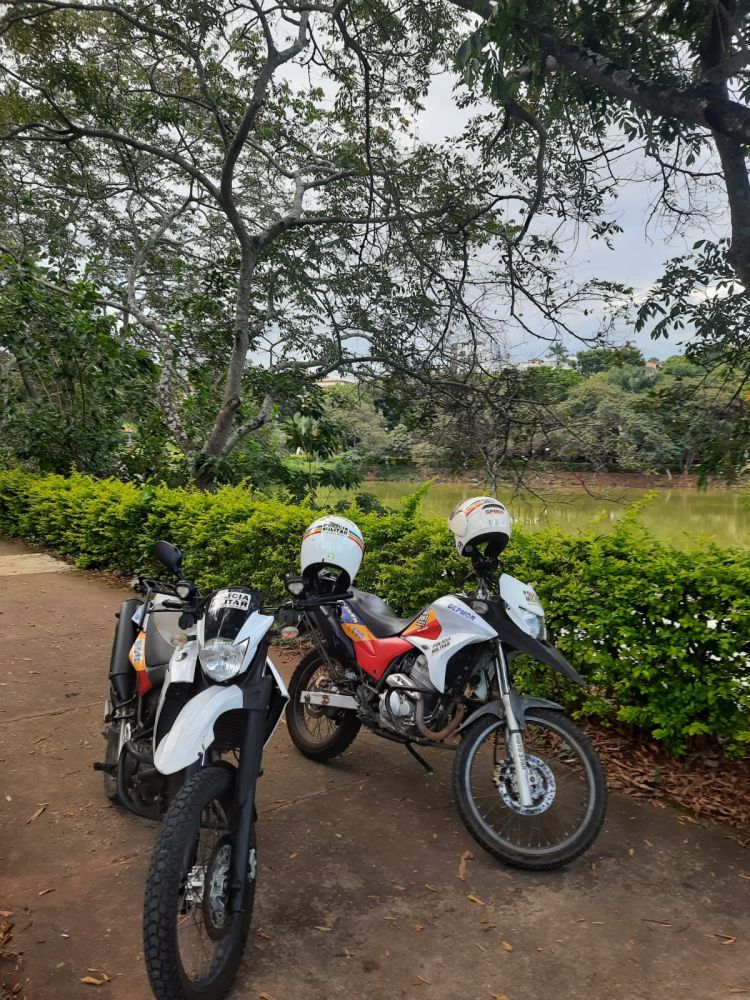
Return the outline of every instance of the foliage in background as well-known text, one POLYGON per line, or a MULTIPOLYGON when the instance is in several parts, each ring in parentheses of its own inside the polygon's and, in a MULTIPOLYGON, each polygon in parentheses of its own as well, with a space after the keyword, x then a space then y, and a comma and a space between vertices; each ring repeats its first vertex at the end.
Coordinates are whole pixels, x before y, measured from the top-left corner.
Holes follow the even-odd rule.
POLYGON ((68 472, 72 466, 96 474, 106 474, 117 469, 131 475, 165 464, 164 433, 160 433, 153 399, 157 368, 146 354, 121 337, 111 316, 106 315, 97 301, 96 290, 83 280, 75 283, 66 296, 54 291, 54 272, 27 262, 17 265, 6 257, 0 264, 0 454, 21 460, 42 471, 68 472), (123 426, 135 415, 148 433, 135 439, 123 426))
MULTIPOLYGON (((566 701, 583 714, 628 723, 647 731, 678 753, 688 749, 697 737, 717 738, 729 753, 743 752, 750 740, 750 553, 708 545, 689 554, 659 542, 640 527, 634 512, 603 537, 594 530, 570 537, 550 528, 531 535, 516 530, 502 562, 505 570, 535 585, 546 607, 551 636, 590 683, 585 695, 544 673, 523 671, 527 684, 566 701)), ((225 487, 212 494, 191 489, 143 488, 117 481, 0 471, 0 532, 52 547, 86 567, 100 567, 128 573, 153 566, 153 543, 168 538, 184 551, 186 572, 206 588, 238 583, 259 587, 270 597, 280 597, 283 574, 296 569, 302 531, 318 512, 305 505, 288 505, 238 487, 225 487)), ((415 612, 439 595, 470 586, 466 562, 458 558, 443 520, 418 513, 422 489, 396 512, 367 511, 367 501, 344 511, 361 526, 368 546, 358 584, 383 596, 399 613, 415 612)))
POLYGON ((540 462, 561 462, 564 468, 579 467, 646 473, 689 473, 733 479, 747 471, 750 452, 750 395, 744 372, 728 365, 700 364, 678 355, 648 368, 638 348, 629 345, 619 349, 601 348, 581 352, 564 367, 507 367, 492 375, 432 379, 427 386, 404 379, 387 382, 391 412, 401 401, 404 430, 412 433, 411 459, 419 468, 455 472, 480 467, 488 485, 521 477, 540 462))

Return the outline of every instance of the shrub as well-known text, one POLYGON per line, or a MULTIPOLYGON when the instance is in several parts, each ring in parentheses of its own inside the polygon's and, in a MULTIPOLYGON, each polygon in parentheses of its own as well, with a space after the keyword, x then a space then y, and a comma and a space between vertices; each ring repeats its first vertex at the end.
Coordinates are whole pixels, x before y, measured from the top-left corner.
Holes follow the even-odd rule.
MULTIPOLYGON (((505 570, 533 584, 545 605, 552 638, 590 683, 584 694, 546 670, 520 666, 517 674, 528 688, 565 700, 575 713, 635 725, 680 754, 703 735, 719 741, 731 753, 741 753, 750 741, 750 553, 707 544, 687 553, 652 538, 631 513, 609 535, 599 536, 594 530, 569 537, 552 528, 529 535, 517 529, 503 559, 505 570)), ((224 487, 211 495, 191 489, 148 487, 82 476, 35 475, 15 470, 0 472, 0 532, 57 549, 85 567, 103 567, 126 573, 155 568, 152 555, 156 540, 167 537, 185 552, 185 571, 205 589, 235 583, 258 587, 271 598, 282 596, 283 574, 296 571, 302 530, 320 512, 303 505, 289 505, 239 487, 224 487)), ((368 545, 358 584, 381 594, 399 613, 415 612, 435 597, 471 586, 467 564, 457 556, 443 520, 419 514, 419 493, 398 510, 385 512, 352 506, 342 512, 359 523, 368 545)))

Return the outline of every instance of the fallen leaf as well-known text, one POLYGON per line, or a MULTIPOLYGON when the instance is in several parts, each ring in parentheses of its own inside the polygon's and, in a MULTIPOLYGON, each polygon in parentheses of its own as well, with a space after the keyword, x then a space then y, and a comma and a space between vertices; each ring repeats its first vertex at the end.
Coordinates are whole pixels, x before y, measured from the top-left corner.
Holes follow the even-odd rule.
POLYGON ((111 981, 111 977, 106 973, 106 971, 94 968, 88 968, 87 971, 95 974, 99 976, 106 982, 111 981))
POLYGON ((81 982, 87 985, 100 986, 104 984, 105 980, 101 979, 97 979, 91 976, 86 976, 81 978, 81 982))
POLYGON ((630 847, 628 851, 629 856, 634 856, 635 852, 634 848, 630 847))
POLYGON ((46 809, 47 804, 45 803, 38 808, 26 822, 26 826, 38 819, 46 809))
POLYGON ((653 845, 648 839, 644 838, 644 843, 648 848, 652 848, 654 846, 653 845))
POLYGON ((333 928, 324 926, 314 925, 315 929, 316 929, 323 932, 330 932, 333 928))
POLYGON ((55 887, 50 887, 39 892, 38 895, 42 896, 55 891, 55 887))
POLYGON ((500 944, 503 951, 507 952, 511 952, 514 950, 512 944, 507 941, 502 940, 500 944))
POLYGON ((261 992, 259 995, 259 1000, 274 1000, 274 999, 271 995, 266 992, 261 992))
POLYGON ((478 905, 483 907, 487 905, 474 894, 468 894, 467 899, 478 905))
POLYGON ((424 925, 415 922, 414 927, 417 932, 421 932, 424 928, 424 925))
POLYGON ((423 977, 419 975, 416 976, 417 981, 427 985, 431 985, 430 981, 423 977))
POLYGON ((425 888, 433 892, 437 893, 438 891, 436 888, 431 885, 427 884, 425 884, 425 888))
POLYGON ((656 919, 648 918, 640 918, 645 922, 649 922, 657 924, 664 926, 672 926, 671 922, 656 919))
POLYGON ((465 881, 466 863, 474 858, 473 852, 468 851, 464 851, 460 858, 457 876, 460 880, 465 881))
POLYGON ((492 1000, 509 1000, 509 997, 505 994, 493 994, 492 996, 492 1000))
POLYGON ((738 877, 742 879, 749 880, 750 882, 750 876, 743 874, 739 874, 738 872, 738 877))
POLYGON ((593 925, 604 925, 605 922, 603 921, 591 921, 590 923, 593 925))
POLYGON ((731 936, 720 932, 712 932, 712 936, 722 939, 721 942, 723 944, 732 944, 736 941, 736 937, 731 936))
POLYGON ((265 932, 261 927, 256 930, 256 935, 266 940, 272 940, 271 936, 265 932))
POLYGON ((483 946, 477 942, 475 942, 475 946, 481 951, 486 953, 487 949, 483 946))
POLYGON ((293 860, 297 858, 298 856, 298 852, 292 852, 289 856, 289 860, 293 860))

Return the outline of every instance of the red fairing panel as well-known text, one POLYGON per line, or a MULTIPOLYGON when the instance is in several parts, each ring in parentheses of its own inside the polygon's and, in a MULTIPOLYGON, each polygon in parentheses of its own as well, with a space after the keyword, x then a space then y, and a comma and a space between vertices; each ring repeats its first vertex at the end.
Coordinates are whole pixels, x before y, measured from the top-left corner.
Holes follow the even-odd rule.
POLYGON ((411 643, 399 637, 391 637, 379 639, 373 637, 363 641, 355 641, 354 647, 357 663, 365 672, 376 680, 380 679, 392 661, 399 656, 414 649, 411 643))

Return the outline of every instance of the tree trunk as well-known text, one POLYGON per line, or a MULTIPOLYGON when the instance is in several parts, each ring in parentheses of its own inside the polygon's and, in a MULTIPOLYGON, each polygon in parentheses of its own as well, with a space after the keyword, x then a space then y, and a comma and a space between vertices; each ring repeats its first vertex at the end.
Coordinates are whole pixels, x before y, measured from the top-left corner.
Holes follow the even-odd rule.
POLYGON ((232 351, 227 369, 222 402, 207 441, 193 462, 193 478, 195 485, 202 489, 210 490, 215 488, 215 475, 212 468, 214 460, 226 454, 226 447, 231 435, 236 414, 241 402, 242 381, 250 339, 250 310, 252 294, 252 281, 257 259, 257 251, 254 245, 243 247, 236 300, 232 351))
MULTIPOLYGON (((722 168, 730 211, 731 229, 731 246, 727 256, 745 290, 750 291, 750 182, 744 145, 735 137, 729 137, 718 127, 712 133, 722 168)), ((726 23, 732 23, 735 17, 737 4, 734 0, 718 0, 708 19, 706 34, 701 43, 700 50, 701 68, 704 78, 711 80, 714 71, 724 63, 728 57, 731 41, 726 32, 726 23)), ((726 101, 730 98, 726 78, 721 80, 706 88, 713 101, 726 101)))

